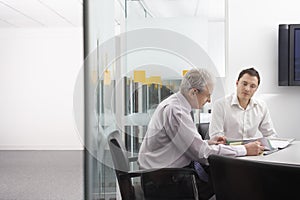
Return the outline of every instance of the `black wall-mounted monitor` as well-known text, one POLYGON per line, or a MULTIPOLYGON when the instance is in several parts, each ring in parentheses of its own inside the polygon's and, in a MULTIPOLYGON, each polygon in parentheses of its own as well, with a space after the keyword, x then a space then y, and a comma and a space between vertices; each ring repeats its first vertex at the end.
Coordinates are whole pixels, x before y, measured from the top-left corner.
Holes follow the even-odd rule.
POLYGON ((289 34, 290 42, 289 58, 290 68, 289 73, 290 71, 290 85, 300 85, 300 24, 296 25, 290 25, 289 34))
POLYGON ((279 72, 278 70, 279 77, 278 84, 281 86, 300 86, 300 24, 279 24, 278 51, 278 62, 279 72))

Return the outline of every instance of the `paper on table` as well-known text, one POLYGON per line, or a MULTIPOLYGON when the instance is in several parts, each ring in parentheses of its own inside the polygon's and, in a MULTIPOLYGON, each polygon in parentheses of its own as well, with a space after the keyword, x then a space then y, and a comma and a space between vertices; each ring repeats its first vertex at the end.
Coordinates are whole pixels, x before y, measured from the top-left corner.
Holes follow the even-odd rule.
POLYGON ((281 149, 285 148, 290 144, 292 144, 290 143, 296 139, 280 138, 270 138, 269 141, 272 147, 275 148, 281 149))
POLYGON ((242 140, 227 140, 227 144, 232 145, 240 145, 255 141, 260 141, 263 146, 265 147, 265 151, 268 151, 277 149, 281 149, 286 147, 295 139, 281 138, 269 138, 263 137, 261 138, 254 139, 242 140))
POLYGON ((251 139, 241 140, 235 140, 231 139, 227 140, 227 144, 230 145, 241 145, 249 143, 249 142, 260 141, 261 143, 265 148, 265 150, 272 150, 274 149, 271 145, 268 139, 264 137, 262 138, 251 139))
POLYGON ((258 141, 260 141, 262 145, 263 145, 265 149, 264 150, 266 151, 270 151, 276 149, 278 149, 274 147, 270 142, 270 140, 264 137, 263 138, 259 138, 258 141))

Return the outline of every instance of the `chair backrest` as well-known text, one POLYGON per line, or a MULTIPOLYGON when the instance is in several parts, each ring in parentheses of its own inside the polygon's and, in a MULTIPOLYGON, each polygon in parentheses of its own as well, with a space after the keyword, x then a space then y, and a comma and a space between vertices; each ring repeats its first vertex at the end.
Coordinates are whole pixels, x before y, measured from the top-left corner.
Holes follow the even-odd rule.
POLYGON ((108 137, 108 141, 115 169, 121 172, 123 172, 125 173, 129 171, 129 160, 128 158, 126 149, 124 144, 121 138, 121 135, 119 131, 118 130, 114 130, 108 137))
POLYGON ((209 134, 208 132, 209 128, 209 124, 208 122, 206 123, 202 123, 198 124, 198 131, 202 137, 202 139, 209 139, 209 134))
POLYGON ((193 199, 193 200, 198 199, 198 192, 195 179, 196 174, 194 170, 187 168, 167 168, 148 170, 128 171, 130 170, 129 163, 129 159, 126 152, 125 146, 121 138, 120 132, 116 130, 109 134, 108 138, 108 142, 119 186, 121 195, 123 200, 141 200, 145 199, 150 200, 155 200, 178 199, 182 199, 186 200, 193 199), (132 177, 140 177, 140 179, 143 183, 143 187, 139 184, 132 184, 132 177))
POLYGON ((241 199, 246 200, 250 200, 287 199, 299 199, 298 194, 300 175, 300 166, 275 163, 271 163, 258 161, 253 161, 230 157, 215 155, 211 155, 208 159, 210 167, 212 179, 217 199, 226 200, 236 200, 241 199))
POLYGON ((131 200, 135 199, 134 188, 132 184, 131 178, 128 174, 129 170, 130 170, 129 165, 129 161, 123 141, 122 141, 120 132, 118 130, 114 130, 108 137, 108 142, 116 174, 122 198, 124 200, 130 199, 131 200))

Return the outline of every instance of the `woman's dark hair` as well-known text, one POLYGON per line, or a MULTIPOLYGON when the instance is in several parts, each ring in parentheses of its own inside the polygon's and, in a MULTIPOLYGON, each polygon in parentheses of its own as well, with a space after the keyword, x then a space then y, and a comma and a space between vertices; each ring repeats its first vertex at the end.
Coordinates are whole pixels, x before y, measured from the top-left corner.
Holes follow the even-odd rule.
POLYGON ((258 86, 260 83, 260 77, 258 71, 256 71, 253 67, 251 68, 245 69, 241 71, 238 77, 238 79, 239 81, 241 77, 245 74, 250 74, 248 75, 253 76, 257 77, 258 81, 258 86))

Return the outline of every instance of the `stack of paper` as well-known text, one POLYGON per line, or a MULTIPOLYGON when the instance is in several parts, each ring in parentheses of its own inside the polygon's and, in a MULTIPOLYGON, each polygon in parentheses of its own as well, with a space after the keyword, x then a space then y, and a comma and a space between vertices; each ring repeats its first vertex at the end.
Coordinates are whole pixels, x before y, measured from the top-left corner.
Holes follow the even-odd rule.
POLYGON ((244 144, 255 141, 260 141, 263 146, 264 146, 266 151, 276 150, 285 148, 295 140, 296 139, 284 138, 269 138, 263 137, 261 138, 254 139, 240 140, 227 140, 227 144, 230 145, 239 145, 244 144))
POLYGON ((285 148, 290 144, 292 144, 290 143, 296 139, 280 138, 270 138, 269 141, 272 147, 275 148, 281 149, 285 148))

